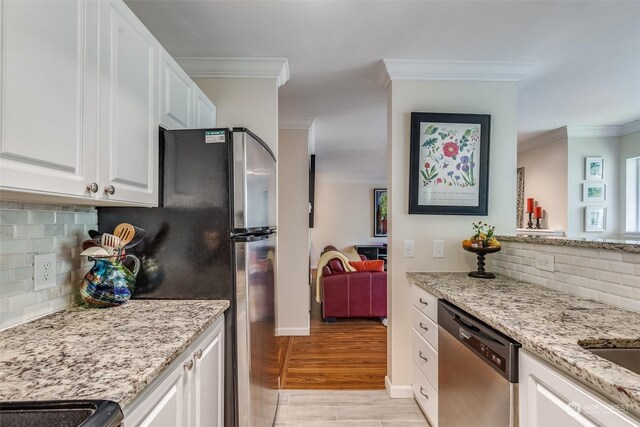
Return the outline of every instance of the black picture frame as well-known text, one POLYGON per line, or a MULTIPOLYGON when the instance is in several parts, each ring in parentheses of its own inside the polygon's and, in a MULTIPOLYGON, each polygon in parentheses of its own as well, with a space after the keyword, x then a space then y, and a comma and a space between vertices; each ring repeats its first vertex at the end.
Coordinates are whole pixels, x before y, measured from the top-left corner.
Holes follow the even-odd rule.
POLYGON ((387 237, 387 220, 388 218, 386 202, 387 198, 387 188, 377 188, 373 190, 373 237, 387 237), (386 204, 382 209, 382 203, 386 204))
POLYGON ((411 112, 411 128, 409 180, 409 214, 450 215, 467 215, 484 216, 488 215, 489 158, 491 114, 472 114, 411 112), (420 199, 422 187, 432 187, 434 203, 420 199), (459 125, 472 125, 460 135, 459 133, 464 127, 459 125), (422 159, 431 159, 438 165, 432 165, 429 161, 421 162, 422 159), (446 125, 452 125, 453 130, 447 131, 446 125), (477 165, 478 172, 477 177, 473 174, 477 165), (479 147, 479 159, 473 156, 477 153, 479 147), (469 191, 477 185, 477 190, 469 191))

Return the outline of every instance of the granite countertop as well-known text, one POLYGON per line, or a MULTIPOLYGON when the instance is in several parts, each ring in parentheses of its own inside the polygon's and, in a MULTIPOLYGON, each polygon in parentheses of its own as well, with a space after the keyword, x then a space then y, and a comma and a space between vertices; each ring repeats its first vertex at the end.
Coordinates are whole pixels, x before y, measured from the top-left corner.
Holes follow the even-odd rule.
POLYGON ((0 401, 78 399, 105 399, 117 402, 123 409, 174 360, 229 307, 229 300, 132 300, 122 306, 104 309, 89 308, 80 304, 50 315, 0 332, 0 401))
POLYGON ((572 238, 552 236, 515 235, 497 235, 496 238, 502 242, 513 242, 539 244, 596 249, 603 249, 616 250, 634 253, 640 253, 640 241, 634 240, 595 239, 579 238, 572 238))
POLYGON ((584 384, 623 406, 631 413, 640 416, 640 375, 632 372, 595 355, 581 347, 578 343, 587 343, 593 347, 640 347, 640 314, 605 304, 502 276, 489 280, 471 278, 465 273, 407 273, 408 279, 439 297, 447 300, 521 343, 523 348, 537 355, 584 384))

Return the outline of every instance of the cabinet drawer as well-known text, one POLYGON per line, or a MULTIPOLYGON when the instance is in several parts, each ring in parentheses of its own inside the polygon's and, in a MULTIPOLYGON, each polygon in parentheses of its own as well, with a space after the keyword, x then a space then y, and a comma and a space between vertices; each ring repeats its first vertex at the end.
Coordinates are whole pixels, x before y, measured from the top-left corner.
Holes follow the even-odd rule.
POLYGON ((412 352, 412 359, 422 372, 431 384, 434 389, 438 390, 438 354, 422 337, 416 330, 413 331, 411 348, 412 352))
POLYGON ((416 285, 412 285, 412 304, 416 307, 433 321, 437 324, 437 298, 433 295, 425 290, 416 285))
POLYGON ((413 390, 415 399, 433 427, 438 427, 438 393, 424 376, 416 364, 412 363, 413 390))
POLYGON ((420 311, 414 306, 412 309, 412 325, 415 330, 438 352, 438 328, 437 324, 427 317, 424 313, 420 311))

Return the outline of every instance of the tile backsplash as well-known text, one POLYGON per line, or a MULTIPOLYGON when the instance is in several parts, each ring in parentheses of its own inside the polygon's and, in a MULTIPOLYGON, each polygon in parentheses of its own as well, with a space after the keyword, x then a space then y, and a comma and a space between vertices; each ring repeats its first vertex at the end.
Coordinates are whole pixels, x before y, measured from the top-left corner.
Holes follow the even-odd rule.
POLYGON ((520 280, 541 285, 567 293, 592 299, 627 309, 640 312, 640 253, 632 253, 619 251, 512 242, 503 242, 501 252, 491 255, 493 271, 520 280), (555 267, 553 272, 537 269, 534 261, 537 253, 554 256, 555 267))
POLYGON ((79 283, 91 264, 79 257, 81 242, 88 238, 87 231, 91 229, 97 229, 97 213, 95 208, 79 206, 27 203, 1 200, 0 205, 0 330, 62 309, 79 301, 79 283), (34 254, 56 253, 56 271, 55 284, 45 289, 34 291, 34 254))

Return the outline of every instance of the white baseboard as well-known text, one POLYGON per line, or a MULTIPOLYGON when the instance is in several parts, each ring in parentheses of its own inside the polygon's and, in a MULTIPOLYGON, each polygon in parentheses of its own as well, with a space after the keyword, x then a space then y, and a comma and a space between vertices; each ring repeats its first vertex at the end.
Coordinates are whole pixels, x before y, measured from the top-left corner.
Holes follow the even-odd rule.
POLYGON ((389 377, 385 375, 385 387, 388 393, 391 398, 412 398, 414 397, 413 393, 413 389, 411 385, 395 385, 391 384, 389 377))
POLYGON ((282 328, 277 328, 276 331, 276 335, 279 336, 309 336, 310 334, 310 329, 309 327, 305 327, 289 328, 284 327, 282 328))

